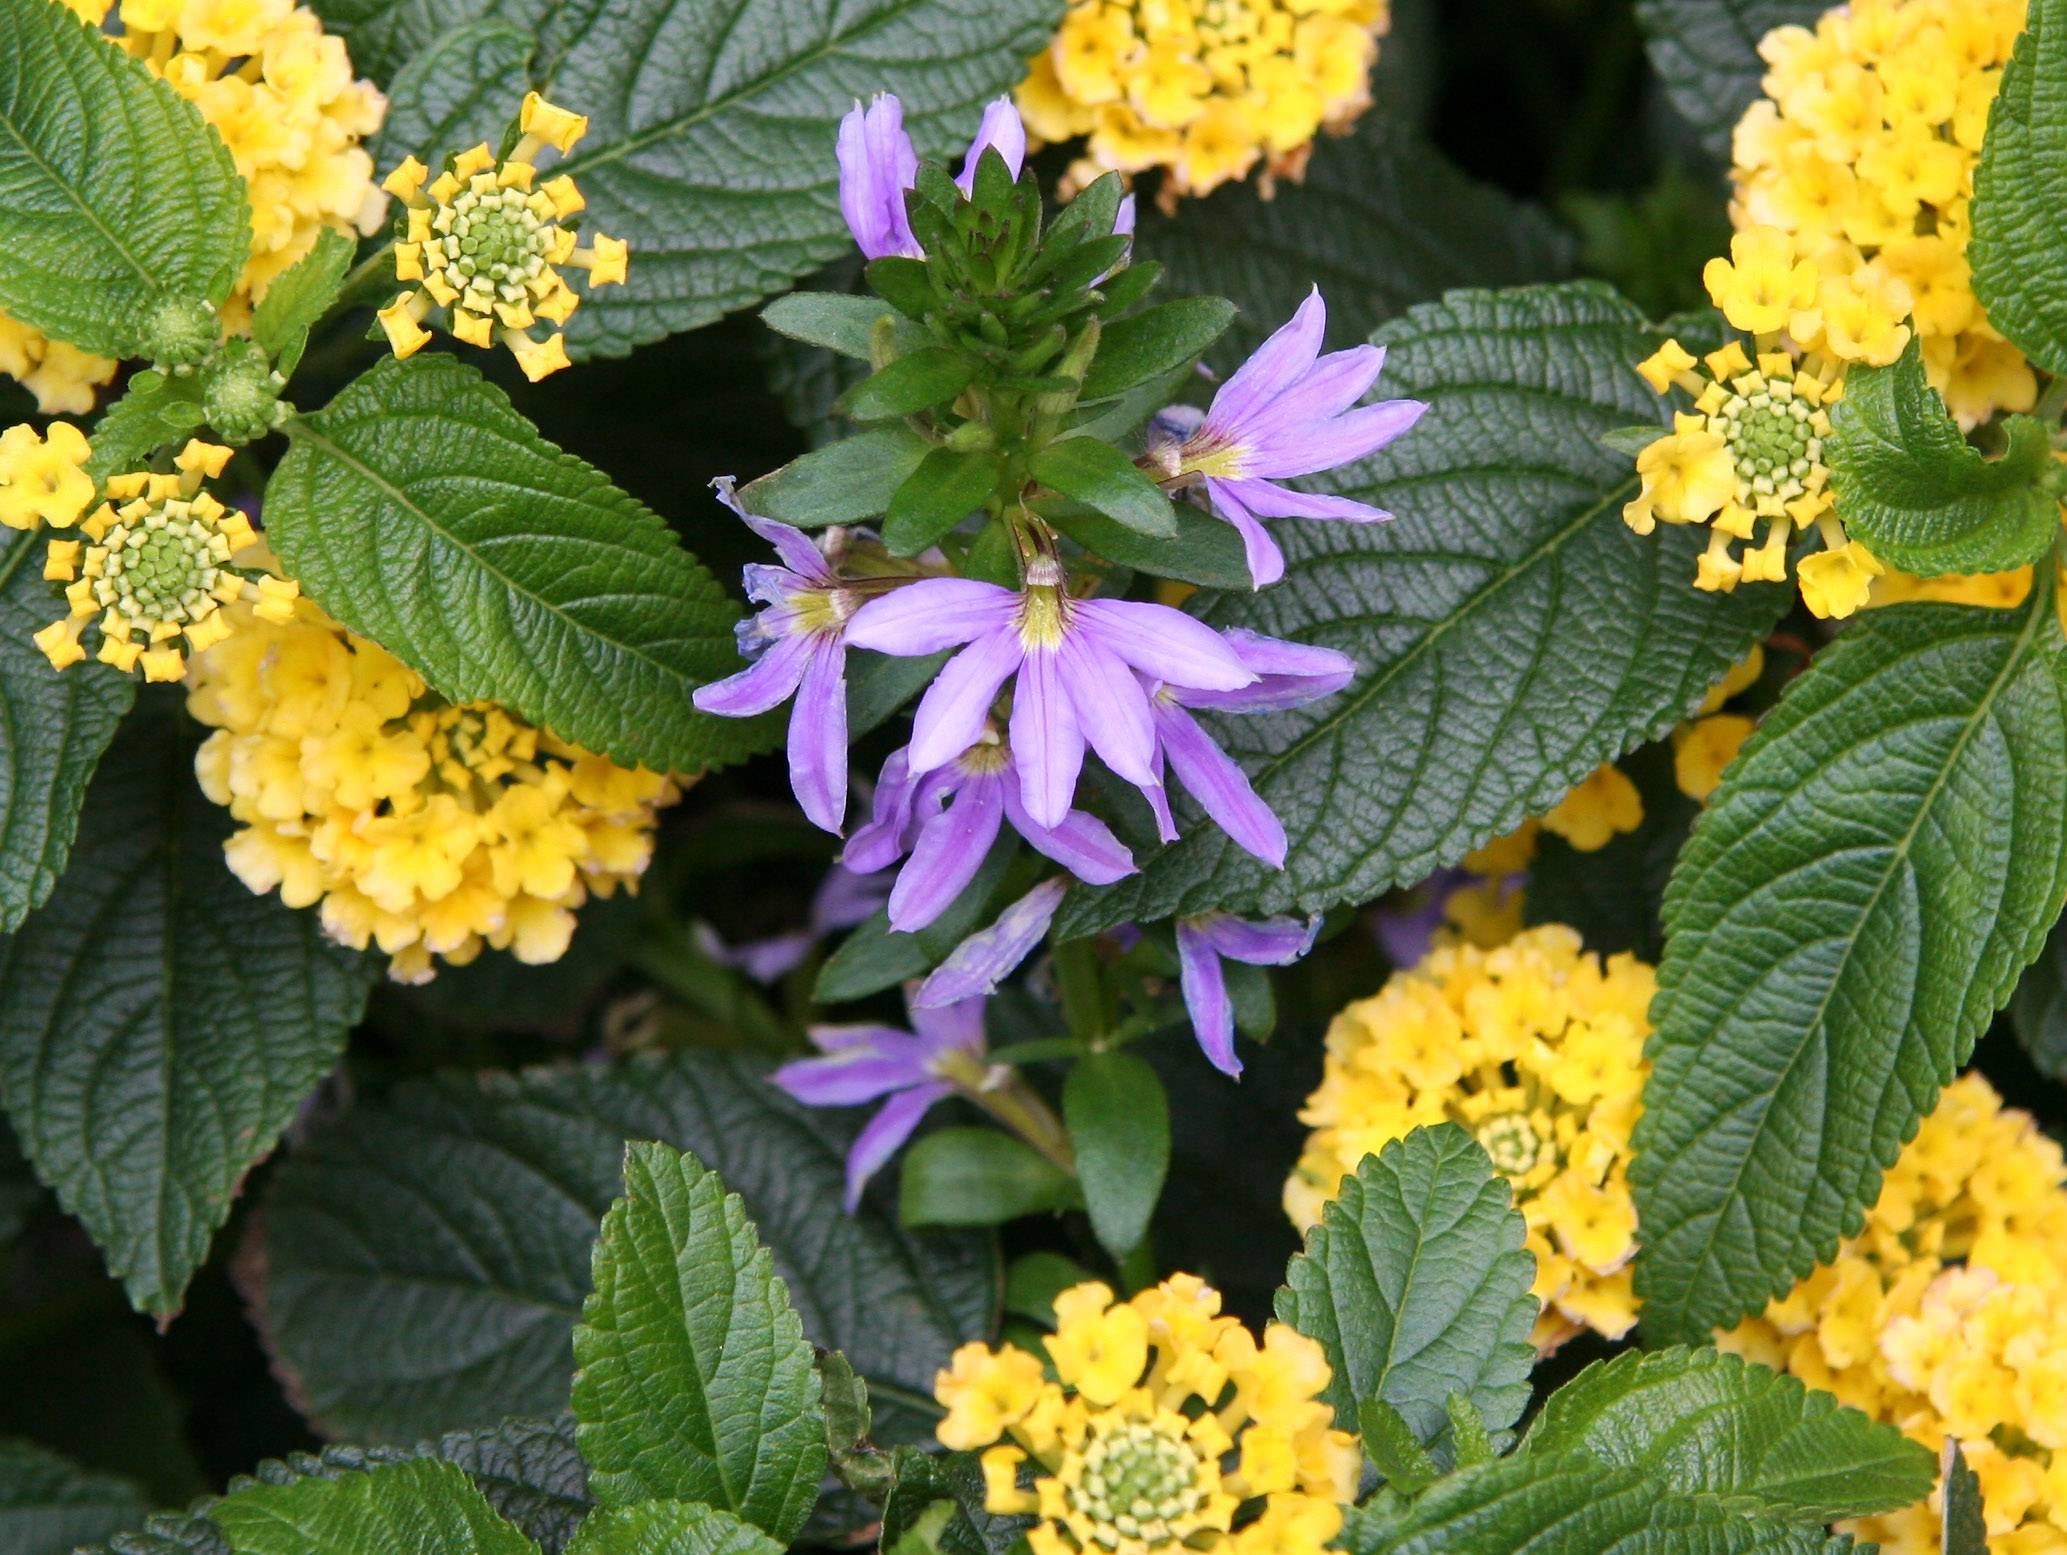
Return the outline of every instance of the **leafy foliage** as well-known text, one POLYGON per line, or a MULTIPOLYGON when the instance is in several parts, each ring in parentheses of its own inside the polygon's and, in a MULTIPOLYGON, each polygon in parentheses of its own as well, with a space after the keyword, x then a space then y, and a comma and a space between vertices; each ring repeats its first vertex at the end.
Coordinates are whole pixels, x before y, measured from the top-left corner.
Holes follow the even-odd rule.
POLYGON ((1986 1555, 1988 1544, 1983 1502, 1978 1477, 1965 1460, 1962 1449, 1956 1440, 1948 1440, 1943 1451, 1943 1501, 1940 1544, 1943 1555, 1986 1555))
POLYGON ((112 357, 144 355, 152 307, 163 299, 222 301, 243 263, 250 234, 244 188, 223 142, 195 107, 54 0, 4 0, 0 10, 0 212, 0 309, 59 340, 112 357))
POLYGON ((1086 1056, 1072 1066, 1064 1088, 1063 1105, 1088 1213, 1100 1242, 1118 1258, 1139 1246, 1164 1184, 1170 1160, 1170 1124, 1168 1102, 1159 1079, 1145 1061, 1126 1052, 1110 1051, 1086 1056))
POLYGON ((321 319, 339 294, 352 260, 353 243, 333 228, 323 228, 311 250, 272 282, 252 315, 252 337, 275 361, 276 368, 283 376, 291 376, 300 359, 311 327, 321 319))
POLYGON ((360 959, 325 942, 313 918, 248 891, 223 865, 226 814, 201 796, 191 775, 192 747, 159 703, 126 724, 88 791, 70 867, 46 903, 0 946, 0 1089, 24 1150, 68 1210, 82 1220, 138 1308, 173 1314, 247 1170, 267 1153, 303 1098, 333 1066, 364 1003, 368 979, 360 959))
POLYGON ((476 370, 444 355, 381 363, 320 411, 290 423, 293 445, 266 488, 267 535, 306 590, 343 623, 381 643, 451 701, 494 700, 583 747, 659 770, 694 770, 765 749, 768 726, 705 718, 689 705, 693 689, 738 667, 732 627, 738 613, 718 583, 680 547, 661 521, 587 465, 549 444, 476 370))
POLYGON ((568 1400, 569 1337, 587 1289, 595 1225, 618 1192, 625 1141, 655 1139, 695 1152, 740 1196, 812 1340, 842 1348, 869 1382, 883 1438, 906 1441, 931 1428, 930 1379, 956 1344, 989 1331, 998 1294, 994 1256, 985 1238, 903 1232, 875 1195, 850 1219, 839 1211, 843 1156, 852 1133, 836 1119, 801 1108, 765 1080, 765 1067, 746 1058, 699 1053, 481 1079, 459 1076, 403 1088, 384 1104, 361 1106, 301 1148, 278 1172, 267 1201, 265 1321, 272 1344, 314 1417, 339 1434, 392 1441, 505 1414, 551 1415, 568 1400))
POLYGON ((632 1144, 624 1156, 625 1195, 605 1216, 594 1259, 594 1285, 574 1334, 573 1409, 594 1495, 607 1506, 670 1498, 721 1506, 787 1540, 810 1514, 827 1461, 818 1377, 800 1322, 738 1199, 695 1157, 660 1144, 632 1144))
POLYGON ((901 1171, 900 1215, 905 1225, 977 1227, 1000 1224, 1016 1217, 1070 1208, 1081 1202, 1078 1186, 1067 1173, 1013 1136, 985 1128, 948 1128, 930 1133, 908 1151, 901 1171))
POLYGON ((1529 1397, 1534 1260, 1523 1248, 1525 1224, 1480 1146, 1455 1124, 1441 1124, 1390 1143, 1345 1180, 1288 1269, 1276 1316, 1323 1345, 1333 1372, 1327 1395, 1342 1429, 1360 1430, 1362 1404, 1377 1399, 1397 1410, 1422 1443, 1435 1442, 1450 1426, 1445 1407, 1452 1393, 1467 1397, 1490 1428, 1505 1428, 1518 1418, 1529 1397))
POLYGON ((1068 935, 1219 907, 1267 912, 1363 902, 1395 884, 1410 883, 1552 805, 1603 761, 1668 728, 1773 624, 1786 600, 1777 588, 1702 595, 1689 587, 1701 539, 1683 528, 1634 544, 1618 511, 1637 486, 1627 462, 1597 446, 1600 434, 1660 412, 1630 367, 1650 339, 1629 304, 1593 283, 1495 294, 1467 292, 1415 310, 1373 337, 1389 348, 1388 391, 1430 403, 1414 435, 1320 482, 1398 514, 1386 525, 1279 524, 1288 561, 1285 587, 1210 597, 1197 612, 1214 627, 1242 627, 1340 649, 1358 662, 1360 675, 1338 696, 1289 713, 1215 720, 1211 727, 1285 823, 1291 848, 1282 874, 1249 857, 1212 826, 1198 825, 1135 878, 1067 904, 1062 929, 1068 935))
POLYGON ((141 1521, 149 1506, 135 1486, 113 1475, 88 1470, 29 1442, 0 1439, 0 1547, 20 1555, 58 1555, 141 1521))
POLYGON ((536 1555, 537 1547, 520 1530, 500 1517, 458 1466, 422 1458, 331 1477, 305 1477, 283 1484, 254 1484, 230 1494, 210 1508, 210 1517, 222 1528, 239 1555, 536 1555))
POLYGON ((2029 416, 2012 416, 2003 424, 2009 446, 2001 457, 1990 461, 1972 448, 1926 379, 1919 341, 1913 337, 1900 360, 1887 368, 1857 367, 1848 372, 1827 457, 1834 495, 1849 530, 1886 562, 1922 576, 2000 572, 2030 563, 2049 552, 2060 527, 2060 504, 2038 481, 2053 465, 2050 439, 2043 423, 2029 416))
POLYGON ((1762 1305, 1831 1254, 1877 1193, 1882 1173, 2039 948, 2067 887, 2067 712, 2050 588, 2015 613, 1922 604, 1876 612, 1849 627, 1769 713, 1697 825, 1665 901, 1668 942, 1650 1052, 1653 1062, 1632 1170, 1642 1230, 1637 1285, 1652 1336, 1691 1339, 1762 1305))
POLYGON ((599 1510, 584 1521, 572 1547, 573 1555, 780 1555, 784 1547, 748 1523, 719 1508, 697 1502, 678 1500, 653 1500, 599 1510))
POLYGON ((2057 215, 2067 201, 2067 0, 2031 0, 2026 31, 2001 79, 1975 181, 1972 239, 1968 251, 1975 291, 1991 323, 2035 364, 2054 374, 2067 372, 2067 254, 2060 246, 2057 215))
POLYGON ((412 154, 436 167, 444 155, 480 143, 496 144, 528 86, 539 42, 535 32, 493 12, 445 29, 414 54, 395 76, 388 91, 389 107, 371 147, 378 171, 386 172, 412 154))
POLYGON ((1766 32, 1783 25, 1813 26, 1825 8, 1818 0, 1637 0, 1637 16, 1644 31, 1652 63, 1664 81, 1674 106, 1696 127, 1707 150, 1720 157, 1729 153, 1731 131, 1746 108, 1757 98, 1765 68, 1757 49, 1766 32))

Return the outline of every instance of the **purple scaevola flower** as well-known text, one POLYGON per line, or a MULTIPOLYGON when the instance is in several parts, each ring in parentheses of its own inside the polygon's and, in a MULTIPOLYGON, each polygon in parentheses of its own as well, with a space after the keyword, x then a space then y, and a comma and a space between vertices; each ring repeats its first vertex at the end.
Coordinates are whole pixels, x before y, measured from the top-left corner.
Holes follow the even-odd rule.
POLYGON ((853 1214, 868 1180, 911 1135, 928 1110, 956 1089, 949 1076, 959 1070, 970 1076, 980 1071, 985 1051, 983 1000, 975 999, 938 1007, 910 1006, 912 1032, 881 1025, 825 1025, 811 1028, 808 1035, 824 1056, 785 1063, 770 1078, 807 1106, 852 1106, 888 1098, 851 1145, 846 1162, 845 1210, 853 1214))
POLYGON ((1282 517, 1370 522, 1391 517, 1381 510, 1345 497, 1297 492, 1275 482, 1325 471, 1361 458, 1403 436, 1427 408, 1421 402, 1402 400, 1356 406, 1383 368, 1384 350, 1368 344, 1321 356, 1326 307, 1316 287, 1287 324, 1278 329, 1219 389, 1203 418, 1165 414, 1148 453, 1162 479, 1201 478, 1215 510, 1241 534, 1253 583, 1260 588, 1283 577, 1283 556, 1259 520, 1282 517))
POLYGON ((990 995, 1004 978, 1019 966, 1044 937, 1067 890, 1067 880, 1057 877, 1039 884, 1006 909, 991 926, 970 935, 923 982, 909 1000, 914 1009, 937 1008, 990 995))
POLYGON ((906 749, 887 757, 875 791, 872 820, 853 834, 842 858, 849 867, 874 872, 911 853, 889 896, 888 917, 893 930, 912 933, 929 925, 959 897, 979 869, 1006 820, 1038 851, 1091 884, 1107 885, 1136 871, 1130 852, 1099 819, 1071 809, 1058 827, 1043 827, 1028 814, 1020 796, 1020 780, 1007 748, 989 727, 979 741, 944 766, 922 775, 912 774, 906 749))
POLYGON ((1243 1067, 1234 1050, 1234 1016, 1221 963, 1224 958, 1255 965, 1287 965, 1303 957, 1311 947, 1321 922, 1318 917, 1304 921, 1286 917, 1247 922, 1222 911, 1175 921, 1181 989, 1201 1049, 1215 1067, 1231 1077, 1239 1077, 1243 1067))
POLYGON ((773 984, 800 965, 815 947, 836 932, 859 925, 885 904, 892 883, 885 874, 859 874, 836 862, 826 874, 812 897, 808 928, 729 946, 705 923, 695 925, 697 948, 714 963, 741 972, 761 984, 773 984))
MULTIPOLYGON (((1254 790, 1244 772, 1196 721, 1189 709, 1207 708, 1236 713, 1277 711, 1300 706, 1339 691, 1355 673, 1355 663, 1335 650, 1279 640, 1238 628, 1225 631, 1223 639, 1258 677, 1250 686, 1231 691, 1204 691, 1166 684, 1150 688, 1157 749, 1155 770, 1160 778, 1165 762, 1209 817, 1241 847, 1276 868, 1284 867, 1288 841, 1282 824, 1254 790)), ((1165 789, 1147 791, 1163 842, 1178 837, 1165 789)))
MULTIPOLYGON (((924 254, 909 225, 904 194, 916 185, 919 158, 903 126, 903 106, 898 96, 879 93, 865 109, 858 101, 840 123, 836 148, 840 172, 840 206, 848 227, 864 255, 871 260, 888 256, 923 258, 924 254)), ((988 104, 957 184, 965 196, 972 193, 976 170, 985 149, 997 149, 1016 180, 1026 151, 1026 135, 1020 116, 1009 98, 999 98, 988 104)))
POLYGON ((754 564, 745 569, 747 594, 765 608, 736 627, 740 651, 755 661, 746 669, 697 690, 691 700, 700 711, 730 718, 764 713, 796 695, 787 737, 792 789, 809 820, 837 836, 842 828, 847 800, 847 719, 844 627, 858 600, 807 536, 793 528, 746 512, 734 495, 730 476, 712 482, 721 500, 780 555, 780 565, 754 564))
POLYGON ((1145 791, 1161 786, 1154 769, 1155 728, 1147 694, 1137 676, 1192 690, 1228 692, 1252 685, 1259 677, 1216 632, 1170 607, 1141 602, 1069 598, 1063 591, 1060 565, 1040 557, 1029 567, 1024 592, 972 579, 924 579, 864 605, 846 625, 849 643, 895 656, 922 656, 966 643, 920 700, 907 756, 910 771, 921 775, 946 765, 980 741, 988 722, 992 703, 1008 680, 1015 682, 1008 734, 1026 811, 1040 827, 1060 828, 1068 816, 1087 745, 1120 777, 1145 791))

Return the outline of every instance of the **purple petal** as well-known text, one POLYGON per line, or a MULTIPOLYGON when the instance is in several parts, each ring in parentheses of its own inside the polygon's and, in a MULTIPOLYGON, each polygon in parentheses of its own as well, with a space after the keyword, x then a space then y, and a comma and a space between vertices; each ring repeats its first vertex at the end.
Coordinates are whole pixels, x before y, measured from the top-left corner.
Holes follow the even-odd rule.
POLYGON ((1013 621, 1020 598, 1014 591, 979 580, 930 577, 904 586, 861 607, 847 623, 846 636, 850 644, 895 656, 923 656, 971 641, 1013 621))
POLYGON ((835 147, 841 176, 839 195, 842 213, 858 246, 870 260, 890 255, 922 258, 923 252, 910 231, 903 192, 915 185, 918 165, 915 152, 902 126, 902 104, 894 95, 882 94, 865 111, 859 103, 841 120, 835 147))
POLYGON ((1222 957, 1254 965, 1288 965, 1300 959, 1310 951, 1322 921, 1318 916, 1303 920, 1287 916, 1258 920, 1245 920, 1228 913, 1210 913, 1198 921, 1200 931, 1222 957))
POLYGON ((727 475, 714 478, 711 485, 719 500, 758 536, 774 548, 786 567, 811 582, 828 583, 835 581, 835 574, 818 548, 807 535, 791 526, 748 512, 738 500, 735 493, 736 478, 727 475))
POLYGON ((1326 306, 1316 285, 1289 321, 1274 332, 1217 392, 1207 415, 1207 426, 1214 428, 1238 427, 1307 371, 1315 363, 1325 331, 1326 306))
POLYGON ((1136 218, 1137 214, 1136 197, 1131 191, 1122 196, 1116 211, 1113 231, 1114 235, 1132 235, 1136 230, 1136 218))
POLYGON ((1396 399, 1354 409, 1314 426, 1296 429, 1249 453, 1242 463, 1246 476, 1280 478, 1316 473, 1354 462, 1398 439, 1410 429, 1428 408, 1423 402, 1396 399))
POLYGON ((986 106, 976 137, 970 147, 961 173, 955 181, 964 196, 971 198, 978 167, 984 150, 994 149, 1001 155, 1013 179, 1018 178, 1026 152, 1026 133, 1020 116, 1010 97, 999 97, 986 106))
MULTIPOLYGON (((1102 822, 1084 812, 1072 809, 1057 828, 1040 827, 1025 811, 1014 783, 1004 786, 1005 813, 1016 830, 1040 853, 1070 870, 1079 879, 1094 885, 1106 885, 1137 871, 1130 852, 1102 822)), ((1159 796, 1163 793, 1159 786, 1149 792, 1159 796)))
POLYGON ((1204 484, 1217 514, 1235 529, 1243 541, 1246 567, 1251 577, 1253 589, 1259 589, 1281 581, 1285 566, 1282 552, 1241 496, 1241 488, 1250 485, 1268 487, 1266 482, 1242 482, 1210 476, 1204 484))
POLYGON ((857 872, 843 864, 835 864, 828 871, 814 895, 810 919, 814 934, 821 936, 856 926, 885 904, 891 881, 881 872, 857 872))
POLYGON ((1234 692, 1173 692, 1174 699, 1183 705, 1241 712, 1283 710, 1300 706, 1333 694, 1347 684, 1357 672, 1354 661, 1333 649, 1271 638, 1242 628, 1230 628, 1222 635, 1246 665, 1260 677, 1253 685, 1234 692))
POLYGON ((988 1003, 982 999, 973 999, 937 1007, 912 1007, 910 1012, 914 1027, 929 1053, 936 1057, 951 1052, 982 1054, 985 1049, 985 1013, 988 1003))
POLYGON ((852 1045, 824 1057, 796 1060, 777 1068, 769 1078, 798 1100, 808 1106, 845 1106, 865 1103, 930 1079, 925 1050, 915 1037, 900 1032, 852 1045))
POLYGON ((908 750, 902 747, 885 759, 871 802, 871 820, 853 834, 842 853, 841 862, 850 871, 868 875, 887 868, 906 851, 906 834, 911 822, 917 785, 908 765, 908 750))
POLYGON ((856 1211, 868 1180, 908 1140, 932 1105, 952 1094, 952 1087, 939 1081, 915 1087, 891 1098, 859 1133, 848 1151, 844 1208, 850 1216, 856 1211))
POLYGON ((1234 690, 1250 684, 1256 677, 1216 632, 1174 608, 1146 602, 1093 599, 1075 603, 1081 628, 1124 662, 1153 678, 1174 686, 1207 690, 1234 690))
POLYGON ((1180 986, 1198 1043, 1213 1067, 1237 1079, 1244 1068, 1234 1052, 1234 1017, 1219 956, 1192 920, 1179 919, 1176 924, 1176 940, 1180 966, 1180 986))
POLYGON ((927 817, 921 824, 910 857, 899 874, 888 902, 890 928, 899 932, 916 932, 935 921, 961 894, 975 876, 1000 829, 1003 819, 1002 780, 992 775, 961 784, 950 806, 927 817))
POLYGON ((1208 482, 1216 498, 1235 501, 1252 513, 1269 518, 1292 518, 1367 523, 1388 521, 1394 516, 1388 511, 1347 497, 1303 492, 1260 478, 1236 480, 1216 479, 1208 482))
POLYGON ((1066 636, 1055 659, 1057 677, 1075 712, 1076 722, 1100 757, 1115 774, 1137 787, 1153 788, 1158 780, 1151 764, 1155 740, 1154 725, 1147 698, 1137 678, 1115 654, 1104 648, 1093 634, 1081 632, 1066 636))
POLYGON ((746 717, 761 714, 781 704, 796 692, 815 654, 816 644, 806 636, 789 636, 779 639, 751 666, 726 678, 697 689, 692 696, 692 704, 703 713, 727 717, 746 717))
POLYGON ((807 818, 819 828, 838 836, 843 826, 847 800, 847 710, 844 648, 835 640, 825 644, 811 658, 801 682, 789 724, 787 749, 792 789, 807 818))
POLYGON ((1288 844, 1282 823, 1254 791, 1245 773, 1204 731, 1185 709, 1165 702, 1156 708, 1155 727, 1175 777, 1213 820, 1237 845, 1276 868, 1283 868, 1288 844))
POLYGON ((698 951, 715 964, 741 972, 758 983, 771 985, 801 964, 819 940, 818 932, 804 930, 742 943, 736 946, 728 945, 706 924, 694 925, 694 939, 698 951))
POLYGON ((913 772, 928 772, 957 758, 983 736, 993 702, 1005 681, 1021 668, 1024 651, 1018 632, 1008 626, 977 639, 948 662, 921 699, 915 713, 908 758, 913 772))
POLYGON ((1067 881, 1060 877, 1039 884, 1002 913, 993 925, 966 938, 910 997, 912 1008, 933 1008, 987 995, 1027 957, 1046 933, 1066 891, 1067 881))
POLYGON ((1259 450, 1288 445, 1353 407, 1375 381, 1385 358, 1382 349, 1366 344, 1320 357, 1300 379, 1244 420, 1237 430, 1240 442, 1252 455, 1259 450))
POLYGON ((1431 950, 1437 930, 1446 922, 1444 906, 1450 893, 1469 878, 1461 869, 1439 870, 1403 898, 1404 906, 1381 910, 1373 915, 1372 928, 1381 949, 1393 968, 1408 968, 1418 965, 1431 950))
POLYGON ((1070 808, 1084 756, 1085 740, 1068 696, 1058 682, 1057 654, 1047 650, 1027 652, 1015 688, 1008 735, 1024 805, 1038 825, 1059 826, 1070 808))

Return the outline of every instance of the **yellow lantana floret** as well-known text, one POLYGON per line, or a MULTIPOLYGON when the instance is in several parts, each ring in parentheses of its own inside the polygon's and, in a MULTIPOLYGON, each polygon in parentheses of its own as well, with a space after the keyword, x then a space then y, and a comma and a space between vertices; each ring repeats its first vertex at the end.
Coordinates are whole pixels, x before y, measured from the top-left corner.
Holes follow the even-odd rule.
POLYGON ((585 900, 635 886, 649 864, 659 809, 679 796, 680 783, 570 746, 496 706, 443 704, 400 662, 303 601, 250 623, 194 661, 188 709, 213 731, 196 758, 201 787, 241 824, 224 847, 231 870, 255 892, 277 891, 290 907, 318 906, 326 934, 357 949, 379 946, 398 981, 423 982, 442 962, 464 965, 486 948, 507 949, 525 963, 551 962, 564 954, 585 900))
POLYGON ((1635 1209, 1625 1173, 1647 1065, 1642 1055, 1656 979, 1651 967, 1626 954, 1603 960, 1584 952, 1574 931, 1553 925, 1528 930, 1497 949, 1445 944, 1336 1016, 1329 1029, 1324 1077, 1300 1115, 1313 1131, 1284 1192, 1287 1211, 1302 1229, 1310 1226, 1362 1158, 1419 1126, 1450 1120, 1472 1133, 1513 1189, 1537 1266, 1535 1293, 1543 1305, 1533 1338, 1546 1352, 1585 1328, 1618 1339, 1633 1326, 1637 1312, 1629 1265, 1635 1251, 1635 1209))
POLYGON ((548 103, 535 92, 526 96, 519 115, 520 136, 508 158, 498 159, 485 142, 459 155, 436 178, 412 155, 382 183, 408 211, 393 252, 398 281, 411 284, 376 315, 397 358, 408 358, 431 338, 424 321, 440 310, 453 337, 477 346, 505 345, 531 382, 570 365, 558 327, 542 338, 532 332, 540 322, 563 326, 580 301, 561 274, 562 266, 587 271, 587 289, 626 281, 628 245, 600 235, 584 246, 563 222, 584 208, 575 180, 564 174, 540 183, 536 158, 548 148, 564 154, 584 135, 588 120, 548 103))
POLYGON ((78 428, 66 422, 53 422, 41 436, 28 425, 15 425, 0 434, 0 523, 21 531, 44 526, 67 528, 77 523, 94 501, 97 488, 85 469, 91 451, 87 440, 78 428))
POLYGON ((935 1395, 947 1412, 937 1434, 949 1448, 981 1452, 987 1510, 1038 1519, 1026 1535, 1035 1555, 1205 1555, 1317 1555, 1340 1531, 1362 1461, 1355 1439, 1334 1427, 1334 1411, 1322 1396, 1331 1374, 1319 1345, 1280 1323, 1267 1326, 1261 1346, 1236 1319, 1220 1315, 1220 1295, 1193 1276, 1180 1273, 1122 1303, 1100 1282, 1075 1286, 1055 1299, 1056 1332, 1046 1341, 1052 1381, 1037 1356, 1013 1346, 964 1345, 935 1379, 935 1395))
POLYGON ((1183 195, 1203 195, 1262 166, 1265 196, 1276 176, 1300 177, 1317 134, 1344 131, 1369 106, 1369 75, 1389 19, 1389 0, 1073 0, 1053 41, 1034 61, 1017 94, 1018 107, 1035 142, 1084 141, 1084 153, 1069 175, 1079 185, 1109 170, 1131 175, 1160 168, 1159 202, 1168 210, 1183 195))

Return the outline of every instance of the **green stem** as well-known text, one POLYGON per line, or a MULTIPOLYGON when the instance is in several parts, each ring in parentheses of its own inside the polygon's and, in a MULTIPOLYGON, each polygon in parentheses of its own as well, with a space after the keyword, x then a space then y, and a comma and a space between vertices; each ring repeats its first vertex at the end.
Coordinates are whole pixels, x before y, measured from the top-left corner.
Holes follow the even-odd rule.
POLYGON ((993 1065, 977 1084, 957 1087, 974 1103, 1060 1169, 1074 1176, 1077 1169, 1066 1129, 1050 1107, 1013 1070, 993 1065))

